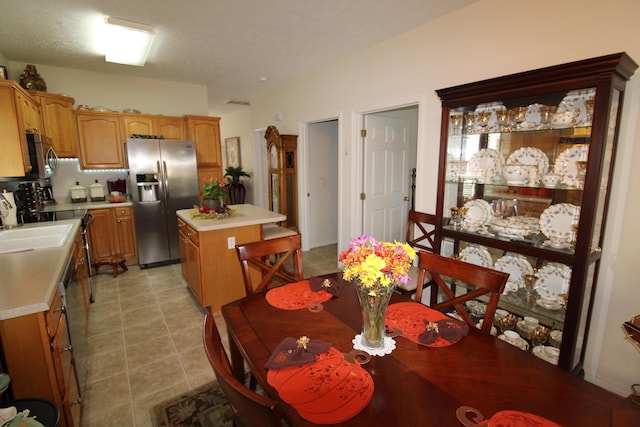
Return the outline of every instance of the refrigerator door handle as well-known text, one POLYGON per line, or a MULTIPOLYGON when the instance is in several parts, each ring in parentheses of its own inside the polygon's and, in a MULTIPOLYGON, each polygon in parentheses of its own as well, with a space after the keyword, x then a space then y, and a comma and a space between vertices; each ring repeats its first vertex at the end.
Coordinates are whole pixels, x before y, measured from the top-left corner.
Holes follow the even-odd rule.
POLYGON ((170 199, 170 195, 169 180, 167 168, 166 161, 162 160, 163 168, 163 175, 165 191, 165 202, 167 210, 168 210, 170 199))
POLYGON ((163 215, 166 215, 166 178, 164 175, 164 170, 161 170, 160 163, 159 159, 157 162, 157 172, 160 177, 161 177, 162 187, 163 196, 162 196, 160 201, 161 211, 163 215))

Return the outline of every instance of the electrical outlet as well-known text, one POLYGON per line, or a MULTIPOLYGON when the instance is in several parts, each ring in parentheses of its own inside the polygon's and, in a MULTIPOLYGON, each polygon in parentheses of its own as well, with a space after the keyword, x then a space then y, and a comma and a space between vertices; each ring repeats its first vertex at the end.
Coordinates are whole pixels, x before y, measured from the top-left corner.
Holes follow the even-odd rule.
POLYGON ((228 249, 234 249, 236 244, 235 243, 235 238, 233 235, 232 237, 228 237, 228 249))

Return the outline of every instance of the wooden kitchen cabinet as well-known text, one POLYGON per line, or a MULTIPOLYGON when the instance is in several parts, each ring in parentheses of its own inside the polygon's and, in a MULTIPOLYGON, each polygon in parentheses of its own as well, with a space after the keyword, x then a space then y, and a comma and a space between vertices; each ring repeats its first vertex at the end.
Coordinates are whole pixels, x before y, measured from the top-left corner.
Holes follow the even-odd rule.
POLYGON ((74 110, 76 121, 81 169, 121 169, 126 168, 126 164, 124 152, 124 133, 121 118, 122 114, 74 110))
POLYGON ((11 377, 11 389, 15 398, 41 398, 53 401, 60 411, 59 426, 64 427, 81 426, 82 408, 80 387, 84 387, 86 383, 87 357, 88 353, 86 341, 88 324, 89 294, 88 272, 86 266, 86 255, 82 245, 82 236, 79 230, 72 250, 71 267, 76 277, 75 282, 64 289, 64 296, 58 288, 47 311, 7 319, 0 321, 0 338, 6 364, 5 368, 11 377), (73 339, 69 334, 73 330, 73 339))
POLYGON ((220 134, 220 118, 216 117, 187 115, 184 118, 186 125, 186 133, 187 139, 195 142, 196 146, 198 174, 199 183, 210 182, 209 178, 214 177, 218 180, 222 180, 223 167, 220 134))
POLYGON ((73 107, 75 100, 71 97, 39 91, 28 91, 31 95, 40 105, 40 110, 42 117, 42 133, 46 135, 52 139, 53 147, 59 157, 64 157, 73 158, 78 157, 77 137, 76 124, 73 113, 73 107))
POLYGON ((123 115, 123 123, 126 139, 134 135, 147 135, 162 136, 164 139, 185 140, 184 119, 181 117, 146 115, 137 114, 135 115, 123 115))
POLYGON ((202 294, 200 278, 199 238, 197 232, 178 217, 178 227, 180 243, 181 263, 181 268, 183 276, 189 288, 199 302, 202 300, 202 294))
POLYGON ((0 177, 15 177, 24 176, 32 170, 29 156, 26 135, 27 131, 31 131, 35 128, 40 128, 39 117, 35 119, 34 114, 38 111, 37 104, 31 98, 15 81, 7 80, 0 80, 0 144, 2 151, 0 158, 0 177))
POLYGON ((89 211, 93 216, 93 220, 89 226, 90 244, 91 248, 92 264, 96 270, 102 265, 111 265, 114 269, 114 275, 118 264, 124 259, 126 265, 136 265, 138 262, 137 247, 132 209, 129 205, 110 208, 90 209, 89 211))

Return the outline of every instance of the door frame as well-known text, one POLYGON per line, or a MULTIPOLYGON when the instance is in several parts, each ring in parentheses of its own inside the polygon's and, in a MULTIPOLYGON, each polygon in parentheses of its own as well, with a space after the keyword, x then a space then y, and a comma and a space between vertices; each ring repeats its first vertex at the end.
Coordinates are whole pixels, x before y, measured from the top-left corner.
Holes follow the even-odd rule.
MULTIPOLYGON (((299 225, 302 239, 302 251, 310 250, 309 231, 310 224, 309 217, 309 201, 305 194, 309 191, 309 150, 308 146, 309 130, 309 126, 318 123, 329 121, 338 121, 338 151, 337 155, 338 165, 338 173, 341 174, 343 159, 339 154, 343 143, 342 131, 343 117, 343 113, 336 115, 329 115, 313 118, 300 122, 299 126, 298 145, 298 191, 299 225)), ((339 186, 338 189, 337 202, 335 208, 338 212, 338 218, 340 218, 341 209, 340 205, 341 195, 346 190, 339 186)), ((344 226, 338 220, 338 243, 343 232, 344 226)))

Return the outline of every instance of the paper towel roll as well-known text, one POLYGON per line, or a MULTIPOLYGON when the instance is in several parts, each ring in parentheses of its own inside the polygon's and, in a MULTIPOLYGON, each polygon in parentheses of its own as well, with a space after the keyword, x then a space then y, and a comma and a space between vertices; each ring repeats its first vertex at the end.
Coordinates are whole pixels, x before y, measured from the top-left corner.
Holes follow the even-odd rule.
POLYGON ((2 194, 7 201, 11 206, 11 208, 7 210, 2 207, 2 218, 4 226, 10 226, 17 225, 17 210, 13 193, 4 191, 2 194), (5 216, 8 210, 8 214, 5 218, 5 216))

